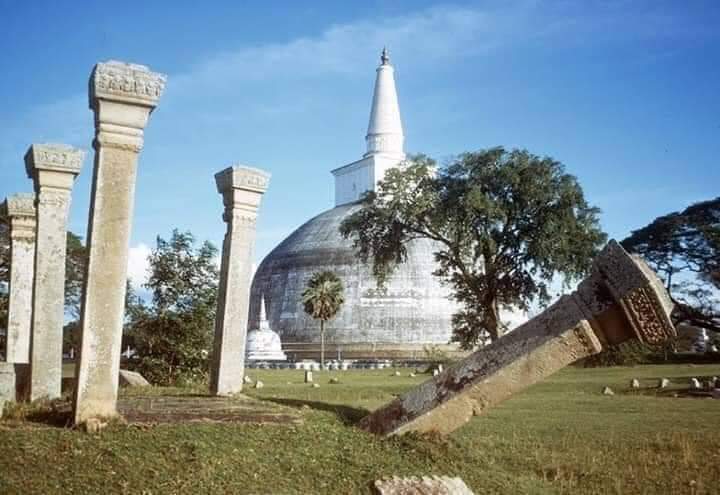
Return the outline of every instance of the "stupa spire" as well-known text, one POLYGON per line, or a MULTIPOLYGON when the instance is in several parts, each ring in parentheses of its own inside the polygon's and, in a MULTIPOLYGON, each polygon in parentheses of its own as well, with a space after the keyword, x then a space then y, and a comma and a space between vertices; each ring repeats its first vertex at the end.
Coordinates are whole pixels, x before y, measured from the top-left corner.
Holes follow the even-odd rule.
POLYGON ((267 318, 265 298, 264 295, 261 299, 260 316, 259 326, 258 326, 260 330, 265 330, 270 328, 269 322, 267 318))
POLYGON ((390 58, 387 48, 383 48, 381 56, 381 63, 376 72, 377 72, 368 130, 366 135, 367 151, 364 156, 379 154, 404 159, 404 138, 394 77, 394 69, 390 62, 390 58))

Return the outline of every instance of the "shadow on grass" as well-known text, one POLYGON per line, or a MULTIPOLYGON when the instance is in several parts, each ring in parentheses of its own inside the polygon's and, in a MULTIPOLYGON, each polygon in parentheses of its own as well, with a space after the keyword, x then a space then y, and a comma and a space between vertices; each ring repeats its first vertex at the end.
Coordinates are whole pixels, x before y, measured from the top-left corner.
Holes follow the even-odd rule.
POLYGON ((334 413, 344 424, 349 426, 354 425, 371 412, 362 408, 356 408, 344 405, 296 399, 272 398, 264 398, 264 400, 287 406, 296 407, 306 406, 312 409, 322 411, 334 413))
POLYGON ((18 403, 6 404, 2 417, 3 421, 31 423, 62 428, 68 428, 72 427, 72 407, 69 400, 57 399, 51 401, 41 400, 30 403, 18 403))

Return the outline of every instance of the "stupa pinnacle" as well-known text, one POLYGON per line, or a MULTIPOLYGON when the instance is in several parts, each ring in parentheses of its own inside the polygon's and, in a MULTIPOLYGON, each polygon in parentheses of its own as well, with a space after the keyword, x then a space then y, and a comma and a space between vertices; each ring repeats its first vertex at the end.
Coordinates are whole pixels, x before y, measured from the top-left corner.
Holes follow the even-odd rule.
POLYGON ((394 76, 394 69, 390 62, 389 52, 384 48, 381 57, 381 63, 376 70, 376 76, 369 122, 366 137, 366 152, 361 159, 331 171, 335 177, 335 202, 336 206, 360 201, 366 192, 375 190, 377 183, 383 179, 386 171, 405 159, 404 146, 404 137, 394 76))
POLYGON ((382 154, 402 160, 406 157, 403 148, 404 138, 394 77, 394 70, 390 62, 388 51, 384 48, 381 57, 381 64, 377 69, 377 73, 369 123, 366 137, 367 151, 364 156, 367 157, 374 154, 382 154))

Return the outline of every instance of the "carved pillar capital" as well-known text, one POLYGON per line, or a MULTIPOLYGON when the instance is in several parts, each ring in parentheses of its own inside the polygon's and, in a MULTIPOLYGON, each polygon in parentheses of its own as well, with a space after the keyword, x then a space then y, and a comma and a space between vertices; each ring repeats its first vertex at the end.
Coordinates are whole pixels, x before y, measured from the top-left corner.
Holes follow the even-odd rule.
POLYGON ((222 195, 225 208, 223 215, 223 221, 238 226, 255 226, 256 212, 263 194, 268 188, 270 177, 269 173, 259 169, 237 165, 229 167, 215 175, 217 190, 222 195))
POLYGON ((36 220, 35 195, 31 193, 20 193, 8 197, 4 203, 0 206, 1 211, 8 217, 10 226, 10 236, 12 241, 27 241, 34 242, 35 238, 36 220))
POLYGON ((143 145, 143 133, 149 116, 157 104, 166 84, 166 76, 149 70, 146 66, 115 61, 108 61, 96 65, 90 77, 89 86, 89 106, 95 113, 96 138, 93 144, 96 149, 105 146, 139 153, 143 145))
POLYGON ((36 192, 40 192, 40 188, 70 191, 75 179, 80 172, 85 155, 85 151, 61 144, 46 144, 31 144, 25 156, 25 161, 27 176, 33 180, 36 192))

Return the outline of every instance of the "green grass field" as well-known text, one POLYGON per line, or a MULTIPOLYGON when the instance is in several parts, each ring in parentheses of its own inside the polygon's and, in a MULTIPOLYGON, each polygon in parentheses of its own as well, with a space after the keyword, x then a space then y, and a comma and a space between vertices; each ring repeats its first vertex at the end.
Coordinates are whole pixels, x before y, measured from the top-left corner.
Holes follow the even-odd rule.
MULTIPOLYGON (((690 377, 720 375, 720 366, 685 365, 595 369, 568 368, 475 419, 446 439, 415 435, 386 439, 364 433, 352 425, 359 417, 415 384, 427 379, 427 375, 394 377, 389 370, 314 373, 320 389, 302 383, 302 371, 250 371, 250 376, 264 381, 264 389, 247 389, 248 394, 301 412, 302 424, 258 425, 227 423, 194 423, 145 426, 114 424, 98 435, 28 422, 0 421, 0 494, 29 493, 135 494, 194 493, 370 493, 372 480, 393 475, 459 475, 477 494, 498 493, 720 493, 720 400, 659 396, 651 388, 660 376, 672 379, 678 388, 685 387, 690 377), (639 393, 627 391, 630 378, 639 378, 645 390, 639 393), (604 385, 612 386, 617 395, 605 396, 600 393, 604 385), (342 384, 327 384, 332 375, 340 378, 342 384)), ((153 394, 198 392, 153 389, 153 394)), ((126 394, 148 393, 130 389, 126 394)))

